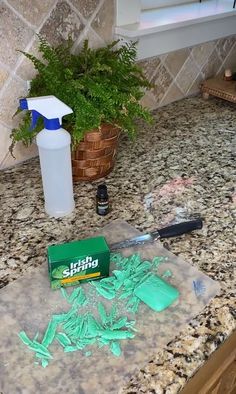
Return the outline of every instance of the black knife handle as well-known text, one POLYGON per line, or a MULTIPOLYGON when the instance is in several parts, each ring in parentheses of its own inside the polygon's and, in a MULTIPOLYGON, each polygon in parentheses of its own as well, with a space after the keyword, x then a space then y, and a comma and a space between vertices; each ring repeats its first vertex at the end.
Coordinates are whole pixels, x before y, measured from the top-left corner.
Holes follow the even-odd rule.
POLYGON ((192 230, 201 229, 203 225, 201 218, 193 220, 192 221, 184 222, 176 224, 163 228, 159 230, 158 231, 160 238, 166 238, 178 236, 192 231, 192 230))

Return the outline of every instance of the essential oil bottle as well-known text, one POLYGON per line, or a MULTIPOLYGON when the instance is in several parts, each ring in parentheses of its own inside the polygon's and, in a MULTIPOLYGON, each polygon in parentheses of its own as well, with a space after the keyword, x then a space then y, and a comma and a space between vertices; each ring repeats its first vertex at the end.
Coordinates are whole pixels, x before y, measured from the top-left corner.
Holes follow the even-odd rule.
POLYGON ((101 184, 99 185, 98 185, 96 197, 96 211, 98 215, 104 216, 109 213, 109 198, 107 190, 107 186, 105 184, 101 184))

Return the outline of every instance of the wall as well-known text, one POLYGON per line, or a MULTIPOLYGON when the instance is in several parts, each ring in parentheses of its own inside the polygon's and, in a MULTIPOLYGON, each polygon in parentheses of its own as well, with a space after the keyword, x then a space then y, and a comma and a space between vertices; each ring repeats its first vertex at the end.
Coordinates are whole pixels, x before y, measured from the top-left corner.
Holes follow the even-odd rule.
MULTIPOLYGON (((27 85, 26 81, 31 79, 35 73, 31 64, 17 49, 23 50, 37 54, 37 38, 35 32, 45 36, 48 41, 53 44, 60 43, 70 35, 75 41, 75 50, 84 38, 89 38, 90 44, 95 47, 100 46, 112 39, 114 19, 114 0, 33 0, 29 8, 29 0, 0 0, 0 169, 11 166, 37 154, 36 146, 26 148, 19 142, 14 152, 16 159, 12 158, 8 150, 11 141, 10 137, 11 129, 16 126, 20 120, 19 115, 12 118, 18 106, 18 99, 27 95, 27 85)), ((190 48, 185 49, 140 62, 147 76, 156 86, 144 96, 143 103, 151 108, 155 108, 190 95, 196 94, 199 90, 199 83, 206 78, 213 76, 227 67, 234 67, 236 72, 236 36, 234 36, 190 48)))
POLYGON ((114 19, 114 5, 113 0, 34 0, 0 0, 0 169, 11 166, 37 154, 37 149, 34 145, 27 149, 19 142, 14 152, 16 159, 12 158, 8 150, 11 141, 10 137, 11 129, 16 126, 20 120, 19 115, 12 118, 18 106, 18 99, 27 95, 27 85, 26 81, 31 79, 34 74, 34 69, 31 64, 21 53, 16 51, 18 49, 37 54, 37 37, 35 33, 43 35, 52 44, 60 43, 70 36, 75 40, 75 50, 84 38, 89 38, 90 45, 94 47, 103 45, 111 39, 114 19))
POLYGON ((236 72, 236 35, 213 41, 189 48, 183 49, 143 61, 138 63, 144 68, 145 73, 148 78, 155 86, 151 91, 146 94, 142 101, 143 104, 153 109, 183 98, 189 96, 199 93, 199 86, 202 81, 224 72, 224 69, 231 68, 236 72))

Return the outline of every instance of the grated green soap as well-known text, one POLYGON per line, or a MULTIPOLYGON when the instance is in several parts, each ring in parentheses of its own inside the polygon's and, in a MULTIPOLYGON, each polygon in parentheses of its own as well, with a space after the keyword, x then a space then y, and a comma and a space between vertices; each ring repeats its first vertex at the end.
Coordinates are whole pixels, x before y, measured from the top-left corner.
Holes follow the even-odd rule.
MULTIPOLYGON (((139 308, 140 302, 143 301, 136 293, 136 289, 139 289, 142 283, 150 283, 146 280, 153 276, 151 270, 157 270, 162 263, 167 260, 165 257, 159 256, 154 257, 152 261, 142 260, 140 254, 134 254, 128 257, 124 257, 119 253, 111 253, 111 261, 115 262, 116 266, 120 268, 119 270, 113 270, 111 277, 102 279, 98 282, 90 282, 95 287, 97 292, 105 298, 109 300, 116 298, 120 300, 127 299, 126 308, 128 312, 137 313, 139 308)), ((171 270, 166 270, 161 277, 168 278, 172 276, 171 270)), ((153 292, 144 285, 146 293, 151 292, 150 298, 153 297, 153 292)), ((163 303, 168 304, 167 299, 166 300, 162 294, 163 303)), ((151 309, 153 309, 158 312, 160 305, 151 309)), ((162 282, 168 287, 173 288, 163 280, 162 282)), ((160 291, 160 285, 159 287, 159 293, 160 291)), ((150 305, 146 302, 148 306, 150 305)), ((159 310, 165 309, 163 308, 159 310)))
MULTIPOLYGON (((63 348, 64 353, 80 351, 87 357, 93 353, 88 346, 97 345, 99 349, 105 346, 117 357, 121 354, 120 341, 135 338, 135 320, 128 320, 127 316, 120 315, 120 304, 124 298, 125 307, 129 312, 137 313, 139 306, 142 301, 149 307, 157 311, 161 311, 173 303, 179 296, 178 290, 150 271, 157 268, 166 259, 161 257, 154 257, 152 261, 143 261, 138 253, 125 257, 119 254, 112 254, 112 261, 116 263, 117 269, 112 272, 112 276, 91 283, 95 288, 98 294, 111 301, 111 307, 107 311, 102 302, 95 302, 95 315, 90 310, 90 305, 94 303, 94 291, 86 295, 83 287, 79 286, 69 293, 62 286, 61 293, 70 306, 69 312, 52 315, 40 344, 38 339, 39 333, 31 340, 23 330, 18 334, 22 342, 34 353, 36 358, 35 363, 41 364, 45 369, 53 357, 48 349, 54 341, 63 348)), ((60 281, 60 277, 64 270, 65 266, 55 267, 52 272, 56 280, 60 281)), ((171 270, 166 270, 161 277, 166 278, 171 277, 171 270)), ((75 253, 69 244, 65 252, 75 253)), ((54 249, 51 257, 58 252, 58 248, 54 249)), ((75 243, 72 248, 78 248, 75 243)))
MULTIPOLYGON (((66 299, 71 306, 70 310, 66 313, 59 315, 53 315, 47 327, 41 343, 37 341, 38 332, 32 341, 23 330, 18 334, 23 343, 28 346, 29 349, 35 353, 35 357, 39 360, 44 368, 48 365, 49 361, 53 358, 48 348, 54 340, 62 347, 65 353, 75 352, 97 343, 98 347, 108 346, 111 352, 116 356, 121 355, 121 349, 118 341, 126 339, 130 339, 134 337, 133 331, 137 331, 134 328, 135 321, 128 321, 127 317, 123 318, 117 316, 117 305, 113 305, 108 313, 101 302, 97 303, 98 318, 88 311, 82 314, 78 314, 78 309, 85 306, 87 300, 83 288, 78 287, 69 295, 64 288, 61 289, 62 296, 66 299)), ((86 357, 90 356, 92 352, 86 349, 84 353, 86 357)), ((36 360, 35 364, 40 364, 36 360)))

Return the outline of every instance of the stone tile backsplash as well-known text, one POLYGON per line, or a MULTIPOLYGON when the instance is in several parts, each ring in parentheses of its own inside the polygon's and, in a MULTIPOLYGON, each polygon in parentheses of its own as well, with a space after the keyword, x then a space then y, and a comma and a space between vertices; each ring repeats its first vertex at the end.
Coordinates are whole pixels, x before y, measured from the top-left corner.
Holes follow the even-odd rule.
POLYGON ((176 76, 180 71, 182 67, 186 61, 189 56, 190 52, 190 50, 191 49, 187 48, 178 51, 178 56, 176 56, 176 52, 173 52, 169 53, 165 59, 165 64, 169 70, 172 75, 172 76, 176 77, 176 76))
POLYGON ((100 36, 102 36, 106 42, 111 41, 113 36, 114 16, 115 10, 114 5, 114 1, 106 0, 105 0, 96 15, 91 24, 91 28, 100 36))
POLYGON ((84 25, 81 19, 78 14, 74 11, 66 1, 59 1, 56 5, 52 11, 50 16, 44 24, 40 32, 41 35, 45 36, 51 45, 55 45, 60 44, 64 41, 70 36, 74 42, 76 41, 81 33, 84 27, 84 25))
POLYGON ((71 4, 75 7, 86 20, 90 19, 95 11, 101 2, 100 0, 70 0, 71 4))
MULTIPOLYGON (((20 142, 14 151, 15 159, 10 155, 9 150, 11 129, 19 123, 19 116, 13 117, 18 105, 18 99, 27 93, 27 83, 35 74, 35 70, 31 64, 17 49, 37 54, 37 40, 36 33, 43 35, 52 44, 57 44, 71 36, 75 42, 73 50, 77 51, 85 38, 89 38, 90 46, 99 47, 112 40, 113 34, 115 7, 115 0, 34 0, 29 8, 29 0, 0 0, 0 169, 11 166, 37 154, 37 149, 34 145, 27 149, 20 142)), ((222 72, 227 67, 232 67, 236 72, 236 36, 231 36, 222 39, 145 60, 139 62, 148 78, 155 86, 142 99, 143 104, 153 109, 199 92, 199 85, 203 79, 208 78, 222 72)))
POLYGON ((223 74, 225 68, 232 68, 236 73, 236 35, 198 45, 191 48, 183 49, 167 54, 167 55, 140 61, 139 63, 144 69, 145 74, 148 76, 152 83, 155 83, 155 87, 151 92, 147 92, 145 96, 142 100, 143 104, 148 105, 152 108, 157 108, 177 100, 199 93, 199 86, 202 81, 222 73, 223 74), (150 69, 152 73, 150 77, 150 69))
POLYGON ((5 88, 5 94, 0 96, 0 118, 2 122, 3 122, 10 127, 16 127, 18 123, 17 119, 18 117, 14 115, 18 106, 18 97, 23 97, 27 95, 27 89, 26 82, 14 77, 13 76, 5 88))
POLYGON ((55 4, 55 0, 49 0, 45 1, 39 0, 34 0, 30 2, 32 4, 29 4, 29 0, 7 0, 7 3, 17 12, 30 24, 36 27, 39 27, 43 21, 43 20, 48 14, 51 10, 51 9, 55 4))
POLYGON ((20 58, 20 54, 16 49, 25 49, 27 45, 33 37, 33 31, 31 27, 27 25, 26 21, 23 21, 18 15, 18 13, 13 13, 15 12, 1 1, 0 6, 0 61, 5 65, 12 68, 16 65, 17 60, 20 58))

